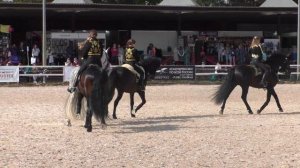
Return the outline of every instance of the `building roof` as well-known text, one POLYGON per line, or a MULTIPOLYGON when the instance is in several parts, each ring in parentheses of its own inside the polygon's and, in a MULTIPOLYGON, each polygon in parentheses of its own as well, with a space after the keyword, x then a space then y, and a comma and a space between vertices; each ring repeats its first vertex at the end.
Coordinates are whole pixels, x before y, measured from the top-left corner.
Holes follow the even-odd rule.
POLYGON ((261 5, 259 6, 261 7, 297 7, 297 4, 292 0, 267 0, 261 5))
POLYGON ((164 6, 200 6, 193 0, 163 0, 162 2, 157 5, 164 6))
POLYGON ((89 4, 94 3, 90 0, 70 0, 72 1, 68 0, 55 0, 51 3, 58 4, 89 4))

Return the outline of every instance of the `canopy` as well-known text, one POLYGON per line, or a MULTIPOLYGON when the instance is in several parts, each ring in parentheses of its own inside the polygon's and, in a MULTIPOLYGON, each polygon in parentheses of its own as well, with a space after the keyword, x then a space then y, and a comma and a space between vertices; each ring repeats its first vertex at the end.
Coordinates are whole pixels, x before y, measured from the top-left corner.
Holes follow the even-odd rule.
POLYGON ((267 0, 261 5, 259 6, 261 7, 297 7, 297 4, 292 0, 267 0))
POLYGON ((87 4, 94 3, 90 0, 55 0, 51 3, 55 3, 54 4, 56 3, 65 4, 87 4))
POLYGON ((162 2, 157 5, 161 6, 200 6, 193 0, 163 0, 162 2))

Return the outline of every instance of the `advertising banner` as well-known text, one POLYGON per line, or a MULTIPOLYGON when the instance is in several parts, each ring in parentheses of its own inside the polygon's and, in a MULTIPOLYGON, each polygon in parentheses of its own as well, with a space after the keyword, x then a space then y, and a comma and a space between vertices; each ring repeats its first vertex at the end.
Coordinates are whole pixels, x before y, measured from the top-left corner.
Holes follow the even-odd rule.
POLYGON ((19 82, 19 67, 17 66, 0 66, 0 82, 19 82))
POLYGON ((155 79, 160 80, 194 80, 195 78, 195 66, 191 65, 183 66, 173 65, 175 66, 169 65, 171 66, 161 66, 161 69, 157 71, 156 76, 155 74, 155 79))

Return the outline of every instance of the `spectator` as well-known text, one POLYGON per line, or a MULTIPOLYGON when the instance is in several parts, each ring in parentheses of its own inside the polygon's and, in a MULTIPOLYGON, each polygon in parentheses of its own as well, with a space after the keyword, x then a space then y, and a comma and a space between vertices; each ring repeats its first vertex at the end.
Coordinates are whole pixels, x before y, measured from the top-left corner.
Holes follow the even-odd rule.
POLYGON ((20 63, 23 65, 27 65, 28 63, 27 54, 26 49, 26 45, 25 47, 24 42, 20 42, 20 44, 18 50, 18 54, 20 57, 20 63))
POLYGON ((8 65, 19 65, 20 63, 20 59, 18 54, 18 50, 15 44, 14 43, 11 47, 10 49, 9 47, 9 52, 8 54, 9 60, 7 64, 8 65))
POLYGON ((50 46, 47 50, 48 61, 48 65, 54 65, 55 64, 54 61, 54 57, 50 48, 50 46))
POLYGON ((79 62, 77 57, 75 57, 72 63, 72 66, 77 66, 75 67, 80 66, 79 62))
POLYGON ((156 49, 153 44, 154 43, 150 43, 147 48, 147 55, 150 56, 156 56, 156 49))
POLYGON ((75 51, 73 46, 73 42, 71 41, 69 41, 69 44, 66 49, 66 57, 69 58, 73 58, 75 55, 75 51))
POLYGON ((118 52, 118 48, 116 43, 113 43, 112 47, 110 47, 108 51, 110 62, 112 65, 117 65, 119 64, 118 57, 119 53, 118 52))
POLYGON ((72 65, 70 57, 69 59, 68 57, 65 63, 65 66, 71 66, 72 65))
POLYGON ((178 54, 179 62, 180 65, 183 65, 185 60, 186 54, 185 50, 181 45, 178 49, 177 54, 178 54))
POLYGON ((124 61, 124 48, 120 45, 118 45, 118 57, 119 65, 122 65, 124 61))
POLYGON ((39 64, 40 60, 39 59, 40 50, 36 44, 35 43, 32 49, 32 60, 31 64, 39 64))

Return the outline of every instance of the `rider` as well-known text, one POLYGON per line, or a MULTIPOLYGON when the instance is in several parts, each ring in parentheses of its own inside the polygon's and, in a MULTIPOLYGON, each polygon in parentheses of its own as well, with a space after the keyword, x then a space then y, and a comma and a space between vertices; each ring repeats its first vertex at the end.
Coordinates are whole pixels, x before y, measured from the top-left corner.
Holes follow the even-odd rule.
POLYGON ((270 72, 270 67, 267 65, 263 63, 263 53, 262 48, 260 42, 260 37, 256 36, 254 36, 250 47, 251 58, 252 56, 251 64, 255 65, 255 66, 260 68, 264 73, 261 82, 259 83, 265 87, 267 87, 267 84, 266 79, 268 79, 270 72))
POLYGON ((75 91, 79 81, 79 77, 82 73, 83 71, 87 69, 87 67, 91 64, 95 64, 99 66, 100 67, 102 67, 101 58, 101 57, 103 53, 103 48, 102 43, 95 37, 97 37, 97 33, 96 30, 91 30, 89 33, 89 35, 82 49, 83 59, 86 60, 82 65, 81 65, 76 77, 73 87, 69 88, 68 89, 69 92, 73 92, 75 91))
POLYGON ((142 91, 145 90, 144 79, 145 77, 143 67, 142 68, 139 64, 140 58, 138 54, 137 49, 135 49, 135 40, 133 39, 129 39, 126 44, 125 55, 126 64, 130 64, 140 75, 139 82, 138 81, 139 86, 142 91))

